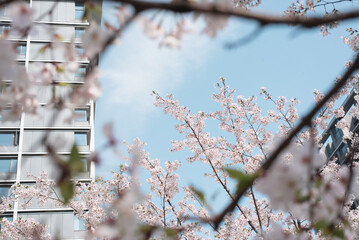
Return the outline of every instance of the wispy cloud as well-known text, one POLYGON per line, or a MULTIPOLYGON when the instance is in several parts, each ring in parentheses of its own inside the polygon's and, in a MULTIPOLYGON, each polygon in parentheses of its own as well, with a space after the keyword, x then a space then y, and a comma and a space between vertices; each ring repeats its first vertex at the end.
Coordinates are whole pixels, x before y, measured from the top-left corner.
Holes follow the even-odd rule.
POLYGON ((136 121, 141 122, 154 110, 153 103, 154 98, 150 95, 153 90, 163 94, 169 93, 184 83, 189 73, 189 69, 204 63, 210 48, 210 40, 205 37, 191 36, 183 42, 182 49, 177 50, 173 49, 159 48, 157 42, 150 40, 136 29, 125 36, 123 41, 120 45, 115 47, 101 59, 102 71, 103 72, 102 81, 104 89, 104 95, 100 102, 112 110, 114 105, 118 111, 126 112, 127 117, 136 116, 136 121))
MULTIPOLYGON (((162 95, 168 93, 172 93, 183 84, 189 84, 186 81, 189 75, 198 67, 205 63, 210 54, 211 45, 210 40, 206 37, 200 37, 192 36, 184 41, 181 49, 177 50, 162 48, 159 49, 158 42, 153 41, 144 36, 140 31, 136 29, 126 33, 120 45, 112 47, 100 60, 100 65, 102 74, 101 81, 103 89, 103 95, 97 103, 96 112, 96 123, 97 129, 96 138, 96 142, 100 147, 105 140, 102 136, 101 130, 103 125, 109 121, 114 121, 116 131, 115 135, 121 139, 129 139, 135 136, 141 135, 148 126, 147 122, 154 115, 150 115, 157 109, 153 106, 154 98, 150 93, 154 90, 162 95)), ((119 162, 115 161, 116 157, 110 152, 102 153, 103 161, 100 167, 96 169, 97 174, 109 177, 108 174, 108 169, 118 169, 119 162)))

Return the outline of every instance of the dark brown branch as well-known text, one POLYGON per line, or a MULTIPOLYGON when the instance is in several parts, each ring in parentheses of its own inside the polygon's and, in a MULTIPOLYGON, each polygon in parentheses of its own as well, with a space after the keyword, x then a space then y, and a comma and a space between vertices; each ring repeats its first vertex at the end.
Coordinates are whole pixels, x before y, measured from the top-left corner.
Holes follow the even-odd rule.
POLYGON ((256 200, 253 190, 253 189, 252 185, 250 188, 250 192, 254 203, 256 214, 257 212, 257 216, 259 224, 261 231, 263 231, 262 223, 259 211, 256 200))
POLYGON ((250 11, 239 8, 226 8, 217 4, 196 4, 185 2, 178 2, 174 3, 168 2, 142 1, 126 0, 114 0, 115 2, 119 2, 129 4, 133 6, 137 12, 154 9, 161 9, 171 11, 173 12, 186 13, 194 12, 206 14, 211 14, 223 16, 232 16, 256 21, 263 25, 271 24, 272 25, 298 25, 307 28, 311 28, 325 24, 327 24, 338 21, 350 20, 359 17, 359 9, 348 11, 344 13, 336 15, 332 15, 325 17, 314 17, 292 16, 284 16, 277 14, 277 15, 256 11, 250 11))
MULTIPOLYGON (((358 68, 359 70, 359 57, 357 54, 353 63, 351 67, 345 72, 343 77, 338 81, 324 97, 321 101, 316 104, 309 112, 307 115, 302 118, 300 123, 289 133, 285 140, 283 140, 264 163, 261 167, 257 172, 257 176, 262 174, 270 168, 275 161, 278 156, 290 143, 293 137, 295 137, 302 129, 310 124, 313 118, 330 98, 334 96, 345 84, 347 81, 358 68)), ((238 202, 246 191, 252 186, 255 179, 252 180, 238 192, 233 201, 225 208, 221 214, 214 218, 213 223, 217 229, 221 223, 226 215, 234 210, 238 202)))
MULTIPOLYGON (((172 2, 143 1, 125 0, 112 0, 112 2, 118 2, 132 5, 138 13, 142 11, 154 9, 159 9, 182 13, 196 12, 199 13, 227 16, 232 16, 256 21, 263 25, 271 24, 276 25, 299 25, 303 27, 310 28, 338 21, 350 20, 359 17, 359 10, 352 10, 341 14, 328 16, 329 17, 309 17, 309 18, 298 16, 287 16, 268 14, 256 11, 250 11, 239 8, 226 8, 218 4, 195 4, 183 1, 174 3, 172 2)), ((6 6, 16 0, 2 0, 0 3, 0 7, 6 6)), ((330 4, 339 2, 343 2, 343 0, 338 0, 340 1, 329 2, 324 4, 330 4)), ((344 0, 345 1, 352 1, 350 0, 344 0)), ((318 7, 319 5, 314 6, 318 7)))

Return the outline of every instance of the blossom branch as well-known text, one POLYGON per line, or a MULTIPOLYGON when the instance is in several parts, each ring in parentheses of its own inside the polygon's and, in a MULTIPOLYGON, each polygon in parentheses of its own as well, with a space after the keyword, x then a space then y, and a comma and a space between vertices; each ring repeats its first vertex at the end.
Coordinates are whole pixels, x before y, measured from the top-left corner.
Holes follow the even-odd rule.
MULTIPOLYGON (((235 200, 233 196, 230 192, 229 190, 218 174, 218 173, 211 160, 212 159, 207 158, 210 165, 217 179, 221 185, 234 203, 235 200)), ((194 136, 201 148, 203 153, 205 154, 205 149, 200 140, 199 137, 193 128, 188 121, 189 120, 185 120, 185 122, 187 125, 191 130, 194 136)), ((254 232, 258 233, 258 231, 254 226, 250 220, 248 220, 248 218, 245 213, 242 209, 238 204, 239 203, 235 202, 235 207, 237 207, 240 211, 254 232)), ((218 226, 214 225, 215 226, 215 230, 217 230, 218 226)))
POLYGON ((349 2, 353 2, 353 0, 342 0, 330 1, 326 1, 322 0, 321 2, 313 6, 315 7, 324 6, 324 7, 328 5, 333 5, 334 8, 334 5, 338 3, 349 2))
POLYGON ((254 193, 252 185, 250 188, 250 192, 254 203, 256 214, 258 219, 259 225, 261 229, 262 232, 263 230, 262 223, 260 215, 258 208, 256 199, 254 193))
POLYGON ((331 99, 346 83, 347 81, 358 68, 359 70, 359 55, 355 55, 355 60, 352 65, 345 73, 343 76, 330 90, 309 112, 307 115, 302 118, 300 122, 288 135, 285 140, 282 141, 272 153, 257 172, 256 177, 254 178, 241 188, 241 191, 238 192, 234 199, 224 210, 224 211, 213 219, 213 223, 217 229, 221 223, 226 215, 234 210, 238 202, 246 191, 252 186, 256 178, 257 178, 270 168, 275 161, 278 156, 290 143, 293 137, 294 137, 305 127, 309 125, 312 121, 313 117, 317 114, 327 101, 331 99))
MULTIPOLYGON (((166 193, 164 193, 163 200, 163 201, 166 200, 166 201, 171 208, 174 215, 177 215, 175 210, 174 206, 169 198, 166 198, 166 193)), ((166 191, 166 183, 163 183, 163 182, 159 175, 157 174, 156 176, 158 180, 161 184, 162 185, 164 185, 164 192, 166 191)), ((153 165, 154 164, 150 162, 148 158, 145 158, 146 162, 150 165, 150 167, 154 169, 156 167, 153 165)), ((179 226, 182 226, 182 222, 180 218, 178 217, 176 217, 177 222, 179 226)), ((166 179, 167 177, 167 172, 166 174, 166 179)))
MULTIPOLYGON (((294 124, 289 120, 287 116, 287 111, 285 114, 281 109, 277 111, 279 111, 279 112, 282 116, 285 121, 288 125, 289 129, 293 129, 294 128, 294 124)), ((270 94, 265 90, 263 92, 268 100, 270 100, 275 106, 276 104, 276 103, 270 94)), ((296 133, 296 138, 300 143, 302 145, 304 144, 302 140, 301 140, 297 134, 296 133)))

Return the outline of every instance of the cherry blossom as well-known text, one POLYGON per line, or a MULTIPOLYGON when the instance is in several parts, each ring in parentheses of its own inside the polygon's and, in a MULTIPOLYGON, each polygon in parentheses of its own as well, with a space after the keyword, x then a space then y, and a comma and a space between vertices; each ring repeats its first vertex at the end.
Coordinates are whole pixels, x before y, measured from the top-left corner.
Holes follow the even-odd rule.
POLYGON ((16 72, 16 66, 15 61, 16 57, 16 53, 14 45, 9 41, 1 39, 0 40, 0 47, 2 50, 0 53, 0 79, 3 80, 9 80, 14 79, 16 72))
POLYGON ((227 25, 228 19, 227 17, 223 17, 219 18, 212 15, 205 15, 204 18, 205 23, 206 21, 206 26, 203 30, 202 32, 206 34, 212 38, 216 37, 218 31, 221 30, 225 29, 225 28, 227 25))
POLYGON ((136 22, 140 24, 140 25, 143 29, 145 34, 150 38, 152 39, 156 39, 163 36, 165 34, 165 30, 159 24, 155 24, 154 22, 147 18, 143 16, 139 16, 136 20, 136 22))
POLYGON ((353 51, 357 51, 358 49, 359 38, 359 34, 357 30, 350 28, 348 28, 347 31, 348 31, 350 35, 347 37, 342 37, 345 44, 349 46, 353 51))
POLYGON ((47 85, 51 84, 53 80, 54 80, 57 73, 56 66, 52 65, 54 64, 48 63, 43 64, 41 63, 36 63, 32 65, 30 70, 29 75, 32 79, 31 79, 34 83, 34 85, 47 85))
POLYGON ((47 239, 51 239, 51 235, 46 232, 47 228, 45 225, 39 223, 32 219, 21 219, 14 221, 10 221, 6 218, 2 218, 1 222, 2 228, 0 233, 0 237, 3 239, 38 239, 46 240, 47 239))
POLYGON ((103 29, 95 22, 91 22, 90 26, 84 34, 83 33, 82 40, 85 51, 85 53, 89 59, 93 57, 101 51, 109 36, 109 32, 108 31, 103 29))
MULTIPOLYGON (((265 107, 259 104, 258 96, 244 96, 229 87, 224 77, 220 77, 212 98, 219 108, 211 112, 192 111, 169 94, 164 97, 154 92, 155 105, 177 122, 175 127, 180 137, 171 141, 171 152, 187 151, 188 155, 181 160, 165 161, 150 156, 146 149, 146 144, 136 137, 132 143, 118 141, 111 124, 105 125, 106 145, 88 158, 98 164, 103 150, 111 146, 122 164, 118 172, 112 172, 112 179, 106 181, 101 177, 88 183, 74 181, 74 197, 67 202, 59 193, 59 182, 49 179, 45 172, 33 177, 34 183, 30 185, 15 184, 11 187, 12 193, 8 198, 1 197, 0 212, 6 213, 16 201, 21 209, 25 209, 35 202, 40 205, 49 204, 71 208, 77 217, 86 221, 87 239, 145 239, 162 239, 174 237, 181 239, 327 239, 337 237, 344 239, 355 239, 359 232, 358 210, 354 204, 358 196, 358 150, 359 139, 357 132, 351 132, 352 118, 359 119, 358 75, 353 75, 325 104, 310 122, 295 135, 289 145, 268 165, 270 157, 277 145, 293 131, 301 120, 296 107, 301 102, 296 98, 273 96, 264 86, 259 92, 266 102, 265 107), (235 203, 235 211, 227 214, 218 228, 214 225, 216 215, 209 199, 195 186, 189 186, 182 182, 180 174, 182 165, 200 161, 203 166, 204 175, 219 191, 225 201, 235 203), (327 159, 322 152, 322 132, 334 117, 335 127, 343 132, 343 144, 347 144, 348 148, 343 166, 336 163, 337 158, 327 159), (338 106, 338 100, 351 92, 355 92, 354 103, 350 111, 338 106), (238 203, 233 200, 247 182, 251 183, 238 203), (120 155, 117 148, 120 144, 128 152, 120 155), (210 121, 216 122, 218 129, 212 131, 210 121)), ((287 20, 303 21, 301 26, 312 27, 306 20, 325 20, 313 26, 319 26, 321 35, 328 35, 331 29, 338 26, 339 21, 324 21, 339 15, 335 2, 319 1, 294 1, 284 12, 285 17, 266 20, 266 16, 258 19, 254 8, 262 4, 260 0, 192 1, 174 0, 165 4, 174 4, 163 8, 166 18, 145 11, 147 2, 129 2, 116 6, 116 19, 119 26, 105 22, 106 30, 93 21, 82 37, 85 54, 76 54, 74 40, 61 44, 62 36, 51 31, 52 44, 46 45, 39 53, 59 51, 66 61, 62 63, 37 63, 28 68, 16 64, 16 47, 8 38, 7 30, 2 35, 0 41, 0 81, 5 87, 0 96, 0 112, 4 121, 18 120, 23 113, 36 115, 38 106, 36 86, 46 87, 57 84, 58 77, 72 75, 79 70, 79 60, 91 60, 101 53, 117 38, 133 19, 139 24, 148 38, 158 40, 159 46, 179 49, 186 34, 205 34, 213 39, 227 28, 230 15, 242 15, 247 18, 256 20, 262 28, 276 21, 287 20), (193 15, 184 16, 192 7, 198 8, 193 15), (181 6, 180 10, 175 10, 172 6, 181 6), (323 6, 323 13, 315 10, 323 6)), ((52 97, 50 107, 56 106, 61 108, 83 106, 99 98, 102 92, 98 79, 100 69, 91 65, 86 71, 83 84, 76 87, 64 98, 52 97)), ((10 221, 4 217, 1 221, 0 239, 51 239, 46 226, 31 219, 17 219, 10 221)), ((19 33, 22 38, 26 38, 34 27, 34 10, 25 2, 12 2, 8 7, 12 28, 11 33, 19 33)), ((349 27, 342 41, 354 51, 358 50, 358 30, 349 27)), ((318 105, 326 96, 318 90, 314 90, 314 100, 318 105)), ((355 59, 345 62, 345 68, 349 70, 356 65, 355 59)), ((95 3, 86 9, 88 15, 94 15, 95 3)), ((58 138, 53 151, 61 145, 64 140, 58 138)), ((345 79, 345 75, 335 78, 335 84, 345 79)))
POLYGON ((9 16, 10 16, 12 20, 12 24, 13 28, 21 33, 25 33, 32 25, 32 20, 34 13, 33 9, 26 3, 21 1, 16 1, 9 5, 9 16))
POLYGON ((90 100, 95 100, 100 96, 102 91, 100 85, 98 81, 99 69, 95 68, 85 77, 85 81, 83 85, 77 88, 75 88, 70 97, 72 103, 76 106, 83 106, 87 104, 90 100))

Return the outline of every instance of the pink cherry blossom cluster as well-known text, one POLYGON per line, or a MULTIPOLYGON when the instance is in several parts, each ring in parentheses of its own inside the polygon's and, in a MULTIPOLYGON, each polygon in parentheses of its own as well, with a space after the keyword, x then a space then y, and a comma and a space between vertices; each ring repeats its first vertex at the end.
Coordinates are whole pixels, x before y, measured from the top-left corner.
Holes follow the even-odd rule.
MULTIPOLYGON (((98 179, 90 183, 76 183, 75 195, 67 206, 72 208, 77 217, 85 220, 89 238, 110 238, 121 237, 129 239, 142 239, 148 234, 159 239, 164 238, 171 230, 182 239, 198 239, 204 238, 226 239, 230 238, 237 239, 249 238, 264 239, 299 239, 325 238, 328 234, 329 229, 317 227, 320 222, 338 227, 347 239, 354 239, 359 230, 357 220, 358 209, 350 208, 358 194, 358 164, 353 162, 350 167, 337 165, 334 161, 328 162, 325 156, 318 149, 317 141, 321 138, 312 136, 319 133, 312 129, 299 135, 281 154, 271 168, 266 172, 262 172, 245 196, 246 204, 237 204, 238 213, 228 214, 220 227, 216 229, 211 225, 212 209, 209 202, 193 186, 181 186, 178 171, 182 164, 180 161, 162 162, 158 159, 151 159, 149 153, 145 151, 146 144, 137 139, 131 144, 124 142, 128 155, 123 157, 125 163, 113 176, 111 180, 98 179), (147 185, 150 192, 143 194, 139 192, 147 185), (147 181, 141 181, 144 175, 147 181)), ((222 190, 229 202, 234 197, 233 186, 225 169, 229 166, 242 169, 245 174, 255 173, 269 156, 280 139, 283 125, 289 130, 295 126, 296 121, 291 121, 289 116, 296 112, 294 105, 300 102, 296 98, 287 102, 284 96, 270 102, 274 109, 264 113, 258 105, 256 97, 235 96, 235 91, 227 86, 224 78, 220 78, 217 88, 217 92, 213 94, 213 100, 219 103, 220 110, 209 113, 202 112, 192 113, 187 107, 181 106, 171 94, 164 98, 155 93, 156 105, 180 122, 175 128, 184 136, 183 140, 173 141, 173 151, 189 150, 193 155, 187 158, 188 162, 200 161, 208 166, 206 173, 222 190), (218 121, 220 129, 226 137, 216 137, 206 131, 206 122, 214 120, 218 121), (278 131, 269 131, 267 126, 278 125, 278 131)), ((45 172, 38 176, 33 176, 35 184, 28 186, 17 184, 12 187, 12 196, 8 199, 3 198, 1 210, 4 213, 12 202, 21 200, 23 209, 36 200, 39 205, 51 202, 61 207, 64 201, 58 194, 54 181, 48 179, 45 172)), ((23 226, 24 222, 20 219, 11 223, 4 218, 3 223, 4 234, 13 229, 13 225, 23 226)), ((46 240, 46 228, 38 223, 32 223, 39 228, 35 232, 41 232, 41 238, 46 240)), ((267 100, 274 98, 263 87, 261 92, 267 100)), ((342 108, 337 108, 330 113, 342 115, 342 108)), ((359 142, 354 133, 351 139, 353 145, 359 142)), ((111 128, 106 128, 107 136, 113 136, 111 128)), ((30 229, 25 233, 30 234, 30 229)))
POLYGON ((10 221, 6 218, 2 218, 1 223, 1 227, 0 238, 3 239, 42 239, 44 240, 51 239, 51 235, 46 232, 47 228, 44 224, 39 223, 32 219, 20 219, 16 221, 10 221))
POLYGON ((343 38, 344 43, 350 47, 353 51, 358 51, 359 39, 359 35, 358 30, 352 28, 348 28, 346 29, 349 34, 349 36, 343 38))
MULTIPOLYGON (((37 98, 36 86, 50 86, 58 84, 57 79, 62 78, 69 79, 69 74, 73 74, 79 70, 78 58, 75 49, 74 43, 61 43, 62 37, 51 30, 53 43, 40 49, 39 54, 56 49, 58 51, 63 52, 66 62, 62 63, 33 63, 27 72, 26 67, 16 64, 17 55, 16 50, 17 46, 8 40, 10 32, 4 31, 0 40, 0 48, 2 49, 0 53, 0 80, 3 86, 10 86, 4 88, 0 97, 0 111, 4 121, 18 120, 20 116, 23 112, 36 115, 39 102, 37 98)), ((73 92, 64 99, 60 98, 56 95, 52 96, 52 101, 56 103, 65 102, 67 107, 71 107, 82 106, 92 100, 96 100, 101 94, 101 88, 97 80, 99 73, 98 68, 93 68, 84 78, 84 84, 78 88, 74 88, 73 92)), ((24 37, 28 35, 36 25, 33 22, 33 10, 27 3, 15 1, 9 5, 9 16, 12 21, 11 31, 19 33, 24 37)), ((95 55, 100 53, 109 35, 109 31, 101 30, 97 24, 93 22, 83 36, 83 40, 85 51, 85 56, 79 57, 93 58, 95 55)))
MULTIPOLYGON (((86 220, 87 239, 162 239, 171 237, 185 239, 356 239, 359 234, 358 210, 353 204, 358 197, 358 178, 359 138, 357 133, 349 131, 351 118, 359 119, 359 96, 354 97, 355 105, 347 112, 336 104, 337 100, 353 91, 358 94, 359 88, 358 81, 359 75, 355 75, 328 101, 306 129, 297 134, 266 171, 261 168, 278 144, 298 123, 299 118, 296 106, 301 103, 296 98, 288 99, 284 96, 274 97, 263 87, 260 92, 269 106, 265 112, 258 102, 257 96, 236 96, 236 91, 227 87, 225 78, 221 77, 212 98, 220 106, 218 111, 192 113, 188 107, 180 105, 173 95, 161 96, 154 92, 155 104, 178 122, 175 128, 184 138, 172 141, 172 152, 187 150, 190 154, 186 159, 187 163, 200 162, 205 166, 205 176, 221 189, 224 198, 229 202, 234 201, 236 194, 247 180, 254 178, 253 183, 235 207, 236 211, 228 213, 218 228, 214 225, 214 208, 203 193, 193 186, 184 186, 180 181, 179 169, 186 163, 177 160, 162 162, 158 159, 151 159, 149 153, 145 151, 146 144, 136 138, 131 145, 123 141, 128 156, 123 157, 123 164, 118 172, 114 172, 111 180, 98 179, 89 183, 74 182, 74 197, 64 206, 72 208, 77 217, 86 220), (335 159, 328 161, 320 151, 321 131, 328 127, 328 122, 334 117, 338 119, 335 126, 343 132, 343 142, 349 146, 344 166, 336 164, 335 159), (220 135, 213 135, 210 131, 208 121, 217 121, 220 135)), ((16 47, 7 39, 10 32, 4 31, 0 40, 0 79, 2 84, 12 83, 0 94, 0 111, 4 120, 17 120, 22 113, 36 114, 38 106, 36 86, 59 86, 58 77, 76 73, 79 69, 78 59, 93 60, 118 38, 131 19, 135 19, 150 39, 160 39, 160 46, 178 48, 186 34, 199 32, 214 38, 227 27, 229 15, 198 12, 187 18, 180 14, 172 27, 165 24, 166 17, 150 17, 130 9, 125 3, 116 7, 119 28, 105 22, 105 30, 93 21, 82 37, 84 53, 80 54, 75 51, 75 42, 63 43, 61 35, 51 30, 52 43, 42 48, 39 54, 56 49, 64 52, 66 63, 38 63, 27 69, 16 64, 16 47), (201 18, 200 25, 194 22, 201 18)), ((14 184, 10 198, 1 198, 0 213, 6 212, 16 201, 22 209, 34 203, 41 205, 50 203, 63 208, 64 203, 55 181, 48 179, 45 172, 38 176, 32 176, 36 183, 28 185, 14 184)), ((85 74, 83 84, 76 88, 64 99, 52 95, 52 104, 63 107, 83 106, 101 95, 101 87, 98 81, 99 70, 94 66, 85 74)), ((31 219, 18 218, 11 222, 5 216, 1 221, 0 239, 50 239, 46 226, 31 219)), ((32 8, 24 2, 13 2, 9 7, 12 30, 25 38, 35 27, 32 8)), ((260 4, 260 0, 192 1, 172 0, 172 4, 194 4, 198 6, 208 6, 221 10, 230 10, 238 14, 244 14, 260 4)), ((326 19, 339 14, 335 7, 329 13, 326 8, 335 4, 329 1, 297 0, 290 5, 284 14, 298 20, 315 12, 316 7, 324 6, 326 19)), ((348 28, 349 36, 342 39, 346 45, 357 51, 358 31, 348 28)), ((106 125, 106 134, 109 145, 116 152, 117 143, 111 125, 106 125)), ((329 29, 338 26, 336 21, 320 26, 322 36, 329 34, 329 29)), ((325 96, 319 90, 314 90, 314 99, 318 104, 325 96)), ((354 62, 347 62, 345 66, 348 70, 354 62)), ((85 10, 91 11, 92 5, 85 10)), ((97 153, 92 159, 99 158, 97 153)))
MULTIPOLYGON (((3 93, 0 99, 0 108, 4 120, 16 120, 24 112, 36 115, 38 106, 37 93, 33 86, 41 85, 49 86, 59 84, 55 80, 62 76, 66 78, 80 69, 77 59, 93 59, 115 41, 121 31, 133 17, 141 25, 146 35, 153 39, 160 39, 159 45, 178 49, 185 34, 200 32, 212 37, 216 37, 220 30, 224 30, 227 26, 229 17, 202 13, 195 13, 192 19, 182 15, 172 28, 165 23, 167 17, 149 17, 145 15, 136 15, 127 3, 116 7, 117 11, 116 16, 118 20, 119 29, 109 23, 105 23, 106 29, 101 28, 95 21, 91 21, 90 26, 85 32, 82 37, 84 52, 81 56, 75 50, 74 42, 62 43, 62 36, 53 29, 49 30, 53 43, 46 45, 40 50, 39 54, 54 50, 63 51, 66 63, 42 63, 34 64, 28 72, 24 67, 16 66, 15 61, 16 55, 15 46, 8 41, 9 32, 4 31, 1 37, 0 47, 5 50, 0 53, 0 81, 12 80, 14 84, 3 93), (194 21, 199 18, 203 20, 204 25, 200 31, 195 30, 202 24, 195 24, 194 21)), ((51 100, 56 103, 68 102, 71 107, 82 105, 91 100, 96 100, 101 94, 101 88, 97 80, 99 71, 95 68, 90 69, 84 80, 85 84, 75 90, 65 99, 54 95, 51 100)), ((34 19, 34 11, 27 3, 16 1, 9 5, 9 16, 12 21, 11 31, 18 33, 25 37, 32 31, 39 27, 34 19)), ((197 1, 193 4, 207 6, 213 4, 216 9, 238 9, 238 11, 247 11, 261 4, 261 0, 228 0, 224 1, 197 1)), ((294 2, 284 13, 289 16, 304 16, 318 7, 336 5, 326 1, 319 1, 315 3, 311 0, 294 2)), ((343 40, 355 50, 356 44, 355 30, 349 28, 350 36, 343 40)), ((95 4, 89 4, 86 8, 87 14, 91 15, 96 8, 95 4)), ((323 32, 328 32, 328 28, 334 27, 337 23, 331 23, 322 27, 323 32)), ((332 12, 325 11, 328 16, 338 14, 334 6, 332 12)), ((182 3, 179 1, 173 1, 173 4, 182 3)), ((53 14, 50 9, 48 14, 53 14)), ((292 115, 294 121, 296 116, 292 115)))

